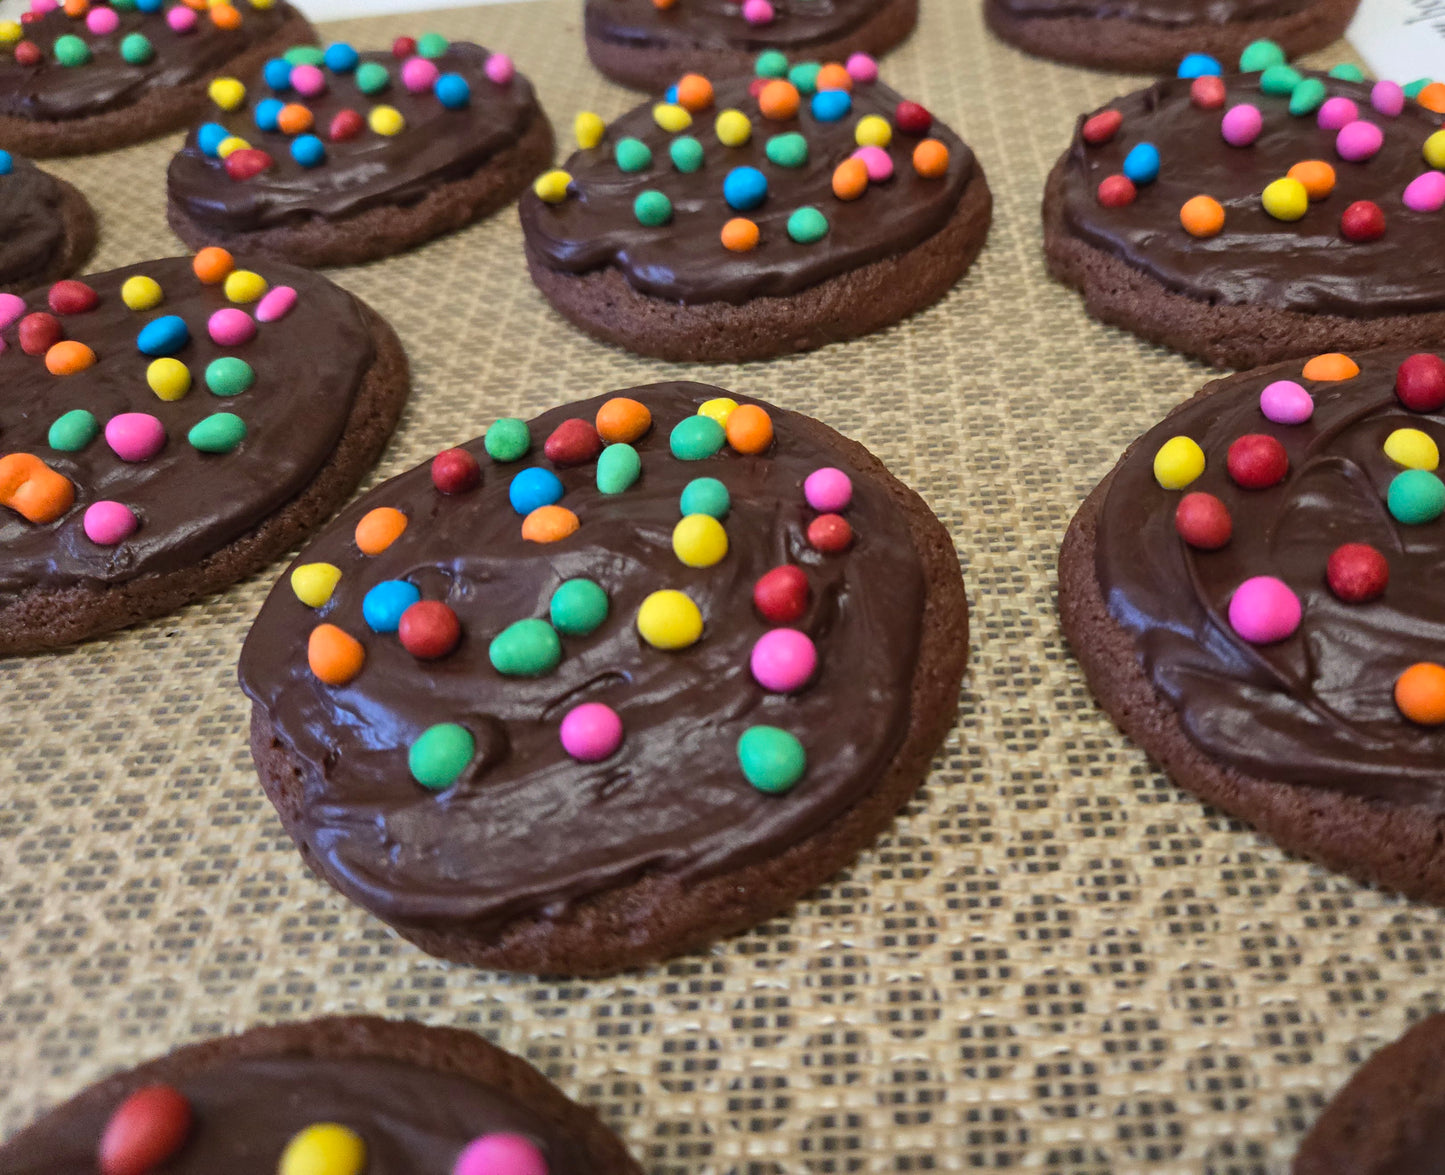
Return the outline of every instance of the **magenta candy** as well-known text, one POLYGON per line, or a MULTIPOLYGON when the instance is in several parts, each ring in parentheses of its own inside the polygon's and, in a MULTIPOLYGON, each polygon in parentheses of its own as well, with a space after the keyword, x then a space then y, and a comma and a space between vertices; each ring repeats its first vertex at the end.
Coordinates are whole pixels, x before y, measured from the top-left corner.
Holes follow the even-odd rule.
POLYGON ((458 1158, 452 1170, 452 1175, 549 1175, 546 1162, 538 1148, 528 1138, 517 1134, 498 1133, 481 1136, 468 1145, 458 1158))
POLYGON ((1236 590, 1230 601, 1228 611, 1230 624, 1241 638, 1253 644, 1270 644, 1286 639, 1298 629, 1302 616, 1302 607, 1298 596, 1279 579, 1269 576, 1257 576, 1244 581, 1236 590))
POLYGON ((26 308, 24 300, 15 294, 3 293, 0 297, 0 329, 4 329, 21 317, 26 308))
POLYGON ((805 634, 795 629, 779 628, 765 633, 755 644, 751 654, 750 664, 753 677, 766 689, 774 692, 789 693, 801 689, 813 677, 817 664, 817 653, 813 641, 805 634))
POLYGON ((584 703, 574 708, 563 718, 560 729, 560 739, 564 749, 571 757, 583 762, 596 762, 607 758, 616 751, 622 742, 623 730, 621 719, 613 709, 601 703, 584 703))
POLYGON ((87 30, 93 35, 102 36, 112 34, 119 26, 119 16, 112 8, 97 7, 92 9, 87 13, 86 20, 87 30))
POLYGON ((858 148, 852 153, 852 157, 860 159, 864 162, 870 182, 879 183, 887 180, 892 176, 894 168, 893 162, 887 151, 877 146, 869 145, 858 148))
POLYGON ((419 56, 413 56, 404 63, 401 70, 401 78, 404 86, 410 93, 422 93, 429 92, 440 75, 439 69, 434 62, 427 58, 419 56))
POLYGON ((1394 81, 1380 80, 1373 86, 1370 97, 1372 107, 1378 112, 1389 117, 1396 117, 1402 113, 1406 101, 1403 89, 1394 81))
POLYGON ((515 74, 515 67, 513 61, 506 53, 493 53, 488 57, 484 68, 486 75, 490 81, 499 86, 509 85, 515 74))
POLYGON ((292 67, 290 77, 291 86, 301 95, 307 97, 315 97, 325 93, 327 86, 325 74, 318 66, 310 64, 300 64, 292 67))
POLYGON ((97 545, 112 546, 121 542, 138 528, 139 521, 135 514, 124 504, 111 500, 101 500, 91 504, 84 513, 82 524, 87 537, 97 545))
POLYGON ((1247 146, 1255 142, 1262 130, 1263 118, 1259 109, 1253 105, 1248 103, 1235 106, 1227 111, 1221 121, 1221 133, 1226 142, 1233 146, 1240 147, 1247 146))
POLYGON ((814 471, 804 481, 804 493, 808 504, 815 510, 825 513, 836 513, 846 509, 851 501, 852 484, 847 474, 837 468, 825 467, 814 471))
POLYGON ((1345 97, 1338 96, 1328 98, 1320 107, 1317 116, 1317 124, 1323 130, 1338 131, 1348 124, 1358 119, 1360 109, 1355 101, 1345 97))
POLYGON ((168 9, 166 16, 167 23, 172 30, 181 34, 188 33, 194 30, 198 19, 195 11, 181 5, 168 9))
POLYGON ((1336 138, 1336 149, 1342 158, 1355 162, 1367 160, 1379 151, 1383 143, 1383 131, 1372 123, 1356 120, 1341 128, 1336 138))
POLYGON ((267 292, 257 305, 255 315, 258 322, 269 323, 284 318, 294 306, 297 300, 297 293, 294 288, 287 286, 277 286, 267 292))
POLYGON ((849 75, 858 83, 869 84, 876 81, 878 76, 878 67, 876 61, 871 55, 861 52, 855 52, 849 56, 845 64, 845 68, 849 75))
POLYGON ((1445 206, 1445 173, 1438 171, 1429 171, 1419 176, 1406 187, 1402 197, 1404 204, 1409 208, 1418 212, 1436 212, 1445 206))
POLYGON ((160 420, 148 413, 119 413, 107 422, 104 432, 106 442, 121 459, 128 462, 142 462, 148 460, 159 452, 166 442, 165 430, 160 420))
POLYGON ((1291 380, 1280 380, 1267 385, 1262 391, 1260 397, 1260 407, 1266 418, 1275 423, 1291 425, 1303 423, 1311 418, 1314 406, 1313 399, 1301 385, 1291 380))
POLYGON ((53 11, 60 6, 58 0, 32 0, 30 10, 38 15, 53 11))
POLYGON ((208 321, 208 332, 212 340, 219 345, 227 347, 237 346, 250 340, 256 334, 256 324, 249 314, 237 308, 224 308, 213 313, 208 321))
POLYGON ((767 0, 746 0, 742 8, 742 14, 746 22, 754 26, 771 24, 775 17, 773 5, 767 0))

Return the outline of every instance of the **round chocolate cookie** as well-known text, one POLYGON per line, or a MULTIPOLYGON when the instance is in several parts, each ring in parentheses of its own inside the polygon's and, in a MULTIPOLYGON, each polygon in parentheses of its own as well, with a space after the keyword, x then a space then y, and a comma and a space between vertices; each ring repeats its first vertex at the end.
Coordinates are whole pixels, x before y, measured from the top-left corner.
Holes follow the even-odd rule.
POLYGON ((0 275, 0 290, 13 290, 71 275, 86 261, 94 248, 96 237, 95 213, 82 193, 68 183, 0 149, 0 275))
POLYGON ((0 413, 0 654, 53 648, 163 614, 245 576, 283 553, 339 506, 377 459, 398 419, 409 388, 406 357, 390 327, 352 295, 304 269, 273 262, 242 269, 221 249, 186 258, 152 261, 17 296, 0 293, 0 369, 6 389, 0 413))
POLYGON ((57 1175, 107 1175, 156 1170, 171 1175, 224 1175, 229 1172, 364 1172, 368 1175, 410 1175, 420 1172, 484 1175, 638 1175, 640 1169, 594 1112, 574 1103, 528 1063, 469 1032, 364 1016, 342 1016, 262 1027, 188 1046, 92 1085, 0 1146, 0 1171, 57 1175))
POLYGON ((154 137, 186 124, 204 109, 210 80, 225 72, 247 73, 290 44, 314 41, 315 33, 302 15, 283 0, 241 0, 189 6, 180 3, 164 10, 159 0, 118 0, 60 7, 52 0, 33 0, 25 22, 0 21, 0 146, 36 157, 84 154, 111 150, 154 137))
POLYGON ((306 549, 263 607, 241 653, 240 682, 253 701, 252 748, 262 783, 309 867, 427 952, 472 965, 546 973, 601 974, 635 967, 700 946, 777 914, 851 861, 915 792, 954 717, 967 648, 967 603, 952 540, 925 504, 865 450, 817 421, 695 383, 657 384, 558 408, 530 422, 497 420, 483 437, 372 490, 306 549))
POLYGON ((771 50, 814 61, 842 60, 855 53, 881 55, 908 38, 917 20, 918 0, 745 0, 669 0, 586 0, 585 33, 588 55, 601 73, 624 86, 646 91, 660 90, 688 71, 720 77, 747 73, 758 53, 771 50))
POLYGON ((553 158, 553 132, 529 85, 505 55, 429 33, 418 40, 399 37, 390 51, 361 53, 345 43, 318 49, 298 47, 246 83, 229 78, 214 92, 213 120, 193 129, 168 171, 168 220, 178 236, 193 248, 212 243, 308 265, 353 264, 390 255, 480 219, 513 200, 553 158))
POLYGON ((990 223, 991 197, 982 169, 965 143, 924 109, 879 83, 869 61, 787 68, 780 54, 762 56, 759 79, 735 78, 713 85, 700 75, 686 75, 662 105, 645 104, 605 128, 592 114, 578 116, 579 150, 560 171, 546 173, 520 203, 531 277, 558 312, 592 335, 644 355, 679 361, 744 361, 806 350, 878 330, 941 299, 981 250, 990 223))
POLYGON ((1445 903, 1445 611, 1437 585, 1445 547, 1445 485, 1438 476, 1439 446, 1445 442, 1445 359, 1398 349, 1322 356, 1243 373, 1209 385, 1130 447, 1110 475, 1091 493, 1069 528, 1059 559, 1059 596, 1063 626, 1099 703, 1182 787, 1258 828, 1286 848, 1335 869, 1437 904, 1445 903))
POLYGON ((1432 1175, 1445 1169, 1445 1014, 1434 1014, 1416 1024, 1399 1039, 1375 1052, 1326 1106, 1316 1124, 1303 1141, 1292 1166, 1292 1175, 1432 1175))
POLYGON ((1274 65, 1261 73, 1164 80, 1079 120, 1073 143, 1049 175, 1043 206, 1045 252, 1052 275, 1081 290, 1091 315, 1217 365, 1244 367, 1335 349, 1428 345, 1445 337, 1445 269, 1436 260, 1445 250, 1445 154, 1444 115, 1426 107, 1443 88, 1366 83, 1274 65))

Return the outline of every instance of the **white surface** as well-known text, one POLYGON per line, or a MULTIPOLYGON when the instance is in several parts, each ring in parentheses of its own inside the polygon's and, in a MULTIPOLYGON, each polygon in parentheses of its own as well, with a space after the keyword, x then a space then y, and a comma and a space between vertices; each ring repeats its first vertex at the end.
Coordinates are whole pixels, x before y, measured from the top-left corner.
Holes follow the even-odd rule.
POLYGON ((1422 76, 1445 81, 1445 0, 1362 0, 1346 36, 1376 76, 1405 84, 1422 76))

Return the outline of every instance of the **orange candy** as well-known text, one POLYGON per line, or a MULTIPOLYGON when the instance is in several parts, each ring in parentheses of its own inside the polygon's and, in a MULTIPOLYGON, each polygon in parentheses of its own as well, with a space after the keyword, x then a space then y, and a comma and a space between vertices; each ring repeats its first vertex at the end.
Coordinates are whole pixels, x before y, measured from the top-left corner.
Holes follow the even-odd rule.
POLYGON ((1421 90, 1416 99, 1419 105, 1435 113, 1445 113, 1445 82, 1436 81, 1428 85, 1421 90))
POLYGON ((89 7, 89 0, 65 0, 63 7, 65 14, 73 18, 81 16, 85 14, 89 7))
POLYGON ((354 536, 357 547, 364 554, 372 556, 382 553, 400 537, 407 527, 407 517, 399 510, 389 507, 380 507, 370 511, 360 519, 355 529, 354 536))
POLYGON ((654 7, 659 10, 667 10, 673 8, 676 4, 678 0, 653 0, 654 7))
POLYGON ((54 344, 46 351, 45 362, 48 370, 54 375, 68 375, 82 371, 94 365, 97 357, 90 347, 77 341, 64 340, 54 344))
POLYGON ((335 625, 327 623, 313 628, 308 641, 308 664, 314 675, 327 684, 337 686, 345 685, 359 674, 365 661, 365 651, 360 642, 335 625))
POLYGON ((1312 358, 1305 365, 1302 371, 1303 378, 1318 381, 1341 381, 1350 379, 1359 374, 1359 366, 1349 357, 1340 353, 1326 353, 1312 358))
POLYGON ((652 421, 650 411, 645 405, 633 399, 619 396, 610 398, 598 410, 595 420, 595 428, 606 443, 631 443, 641 438, 650 429, 652 421))
POLYGON ((193 260, 193 269, 200 281, 204 284, 212 285, 221 283, 234 268, 234 259, 228 251, 220 247, 212 246, 201 249, 193 260))
POLYGON ((1184 229, 1193 236, 1201 238, 1213 237, 1221 231, 1225 222, 1225 210, 1219 202, 1206 195, 1200 195, 1189 199, 1180 209, 1180 222, 1184 229))
POLYGON ((210 18, 219 29, 233 30, 239 28, 242 22, 241 13, 233 6, 229 4, 221 4, 211 8, 209 12, 210 18))
POLYGON ((554 505, 537 507, 524 518, 522 526, 522 536, 524 540, 542 543, 547 543, 563 539, 576 531, 580 524, 576 515, 566 508, 554 505))
POLYGON ((711 105, 714 99, 713 87, 708 79, 700 74, 690 73, 683 76, 677 83, 677 104, 694 113, 704 110, 711 105))
POLYGON ((1334 168, 1326 162, 1318 160, 1307 160, 1295 164, 1287 171, 1287 176, 1297 180, 1304 185, 1311 201, 1323 199, 1333 191, 1336 181, 1336 174, 1334 168))
POLYGON ((832 190, 839 199, 847 201, 855 200, 863 195, 868 185, 868 170, 862 159, 850 157, 838 165, 832 176, 832 190))
POLYGON ((853 79, 845 67, 836 62, 823 65, 818 73, 815 84, 817 91, 841 90, 852 91, 853 79))
POLYGON ((770 119, 782 121, 793 118, 797 113, 800 103, 800 97, 797 89, 792 83, 782 79, 773 79, 763 86, 758 96, 759 107, 764 116, 770 119))
POLYGON ((1405 717, 1419 725, 1436 726, 1445 724, 1445 665, 1423 662, 1410 666, 1397 680, 1394 692, 1396 704, 1405 717))
POLYGON ((64 515, 74 503, 75 492, 73 484, 61 474, 53 470, 33 454, 18 452, 0 458, 0 505, 9 507, 33 523, 42 524, 52 522, 64 515))
POLYGON ((282 132, 288 134, 298 134, 310 129, 314 121, 314 117, 310 109, 303 105, 295 103, 287 103, 277 115, 277 125, 282 132))
POLYGON ((773 427, 771 419, 767 412, 757 405, 740 405, 729 414, 726 425, 727 442, 739 453, 754 454, 762 452, 771 444, 773 437, 773 427))
POLYGON ((756 247, 761 233, 756 223, 746 217, 735 217, 724 224, 720 235, 722 243, 728 250, 735 252, 747 252, 756 247))
POLYGON ((916 146, 913 155, 913 165, 918 174, 927 178, 938 178, 946 173, 949 162, 949 153, 946 145, 936 139, 925 139, 916 146))

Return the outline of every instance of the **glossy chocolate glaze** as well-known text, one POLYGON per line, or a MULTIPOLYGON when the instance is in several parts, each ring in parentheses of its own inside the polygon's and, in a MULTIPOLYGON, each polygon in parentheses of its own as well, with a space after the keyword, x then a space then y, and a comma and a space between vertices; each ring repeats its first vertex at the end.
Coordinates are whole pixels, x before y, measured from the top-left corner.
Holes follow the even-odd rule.
POLYGON ((1028 18, 1082 17, 1103 20, 1123 20, 1166 27, 1201 25, 1222 25, 1230 22, 1269 20, 1291 15, 1309 6, 1310 0, 1098 0, 1094 4, 1083 0, 996 0, 1004 10, 1015 17, 1028 18))
POLYGON ((65 228, 62 216, 63 193, 58 183, 48 174, 27 160, 12 156, 12 171, 0 178, 0 285, 5 286, 24 281, 47 270, 65 244, 65 228))
POLYGON ((839 39, 866 23, 880 7, 880 0, 772 0, 776 19, 765 25, 750 25, 742 16, 740 0, 679 0, 672 8, 661 10, 650 0, 586 0, 585 29, 590 36, 635 47, 695 46, 723 50, 761 50, 771 48, 801 51, 839 39))

